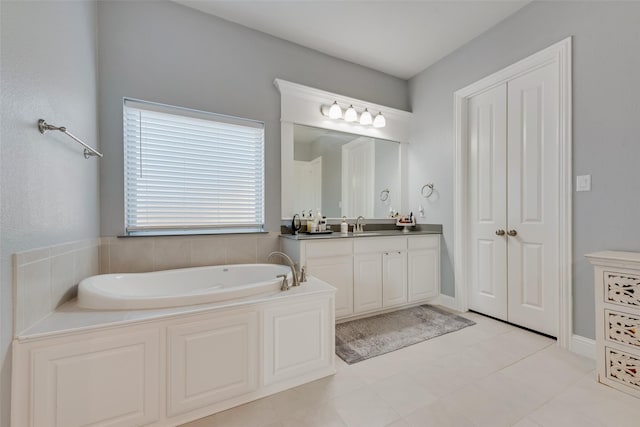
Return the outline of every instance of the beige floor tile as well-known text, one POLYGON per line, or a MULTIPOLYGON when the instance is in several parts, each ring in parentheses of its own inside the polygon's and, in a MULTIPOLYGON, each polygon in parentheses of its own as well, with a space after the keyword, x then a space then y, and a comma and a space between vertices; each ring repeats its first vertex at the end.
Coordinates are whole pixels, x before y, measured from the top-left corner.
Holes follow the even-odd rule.
POLYGON ((401 418, 387 425, 386 427, 411 427, 411 423, 410 425, 405 419, 401 418))
POLYGON ((527 418, 524 418, 517 422, 518 423, 513 424, 513 427, 541 427, 540 425, 533 421, 527 418))
POLYGON ((349 427, 383 427, 399 419, 400 415, 388 404, 373 391, 369 387, 365 386, 346 395, 334 398, 330 402, 349 427))
POLYGON ((621 427, 637 427, 640 423, 640 401, 636 398, 596 382, 595 373, 591 372, 569 387, 546 404, 528 416, 542 426, 559 426, 561 420, 570 425, 621 427))
POLYGON ((280 417, 287 418, 294 412, 298 412, 302 410, 310 409, 333 398, 358 389, 365 385, 360 377, 352 373, 343 373, 345 374, 331 376, 305 384, 301 386, 275 394, 266 398, 270 403, 280 417))
POLYGON ((548 347, 501 370, 502 374, 533 389, 550 397, 558 393, 579 380, 587 373, 595 368, 595 362, 591 360, 562 349, 554 345, 548 347))
POLYGON ((407 414, 427 404, 434 402, 438 399, 437 395, 431 393, 410 375, 406 373, 402 373, 377 382, 371 385, 372 389, 397 412, 402 416, 407 414))
POLYGON ((404 417, 408 424, 413 427, 474 427, 474 423, 458 411, 455 410, 451 411, 450 408, 445 408, 442 401, 440 400, 420 408, 404 417))
POLYGON ((317 405, 303 409, 294 409, 288 414, 282 418, 283 426, 286 427, 347 427, 347 425, 338 412, 334 405, 328 402, 324 402, 317 405))
POLYGON ((307 427, 349 427, 358 426, 429 427, 506 426, 529 427, 636 427, 640 426, 640 400, 596 382, 593 361, 558 348, 554 340, 472 313, 464 313, 477 325, 352 365, 336 358, 336 374, 185 425, 189 427, 307 427))
POLYGON ((265 427, 279 421, 277 414, 270 401, 266 399, 260 399, 219 413, 214 416, 217 426, 232 427, 265 427))
POLYGON ((500 374, 496 373, 471 384, 442 398, 444 406, 451 412, 458 411, 479 426, 495 427, 510 426, 544 403, 545 397, 500 374))

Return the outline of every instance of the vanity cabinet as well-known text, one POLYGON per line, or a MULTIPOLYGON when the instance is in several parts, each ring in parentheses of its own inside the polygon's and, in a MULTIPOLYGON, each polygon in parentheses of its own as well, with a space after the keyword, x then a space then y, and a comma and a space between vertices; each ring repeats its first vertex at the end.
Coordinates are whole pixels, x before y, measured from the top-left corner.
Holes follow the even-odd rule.
POLYGON ((336 318, 343 319, 367 313, 373 313, 389 308, 406 306, 422 302, 438 296, 440 289, 440 234, 412 236, 356 237, 342 238, 300 239, 282 238, 282 248, 294 261, 299 266, 306 266, 307 273, 329 283, 338 289, 336 295, 336 318))
POLYGON ((408 241, 408 301, 413 302, 435 297, 439 295, 440 289, 440 235, 429 235, 412 237, 408 241))
POLYGON ((336 288, 335 303, 335 317, 345 317, 353 314, 353 246, 350 239, 329 239, 318 241, 296 241, 288 239, 283 239, 283 249, 294 261, 299 266, 305 266, 308 275, 312 275, 330 284, 336 288))
POLYGON ((358 314, 406 303, 407 299, 407 264, 406 259, 407 237, 384 237, 382 238, 367 238, 354 241, 354 313, 358 314))

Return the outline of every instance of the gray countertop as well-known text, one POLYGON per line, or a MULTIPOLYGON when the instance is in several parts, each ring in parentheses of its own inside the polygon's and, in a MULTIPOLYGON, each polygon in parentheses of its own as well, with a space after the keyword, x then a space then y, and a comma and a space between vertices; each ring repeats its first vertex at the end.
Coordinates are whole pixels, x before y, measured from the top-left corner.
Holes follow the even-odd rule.
POLYGON ((280 237, 295 240, 312 240, 329 239, 352 238, 358 239, 370 237, 387 237, 391 236, 402 237, 422 235, 442 234, 441 225, 431 225, 428 227, 422 227, 419 229, 415 229, 405 233, 401 229, 393 230, 384 229, 380 230, 372 229, 357 233, 349 232, 348 234, 344 234, 335 231, 330 234, 311 234, 301 233, 296 235, 288 234, 281 234, 280 237))

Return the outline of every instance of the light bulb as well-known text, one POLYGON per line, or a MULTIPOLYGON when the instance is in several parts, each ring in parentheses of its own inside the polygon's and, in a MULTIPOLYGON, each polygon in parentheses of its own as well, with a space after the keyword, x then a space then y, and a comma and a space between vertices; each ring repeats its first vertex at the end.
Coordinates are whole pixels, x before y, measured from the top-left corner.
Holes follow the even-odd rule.
POLYGON ((360 124, 363 125, 371 125, 373 121, 370 112, 368 112, 368 109, 364 109, 366 110, 361 114, 360 119, 360 124))
POLYGON ((378 113, 373 121, 373 126, 376 128, 381 128, 386 126, 386 120, 382 114, 381 112, 379 113, 378 113))
POLYGON ((337 101, 334 101, 329 110, 329 117, 332 119, 337 119, 342 118, 342 111, 341 107, 337 104, 337 101))
POLYGON ((356 111, 352 104, 346 111, 344 116, 344 120, 348 122, 353 122, 358 120, 358 116, 356 111))

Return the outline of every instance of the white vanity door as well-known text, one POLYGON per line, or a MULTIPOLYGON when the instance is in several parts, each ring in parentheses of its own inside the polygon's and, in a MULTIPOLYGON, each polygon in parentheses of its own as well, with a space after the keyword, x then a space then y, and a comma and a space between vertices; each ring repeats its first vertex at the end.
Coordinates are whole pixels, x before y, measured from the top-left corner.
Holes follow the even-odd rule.
POLYGON ((308 274, 316 277, 335 287, 337 290, 335 297, 335 313, 338 318, 353 314, 353 281, 354 277, 353 262, 353 248, 351 239, 329 239, 321 241, 304 241, 304 255, 301 255, 300 259, 306 259, 306 265, 308 274))
POLYGON ((413 302, 433 298, 439 295, 440 289, 440 235, 431 235, 429 236, 410 237, 408 241, 408 301, 413 302))
POLYGON ((382 257, 380 253, 372 253, 370 254, 358 254, 354 255, 354 313, 361 313, 378 309, 382 307, 382 257))
POLYGON ((407 253, 404 251, 392 251, 383 253, 382 260, 383 284, 383 307, 388 307, 405 304, 407 301, 407 253))

